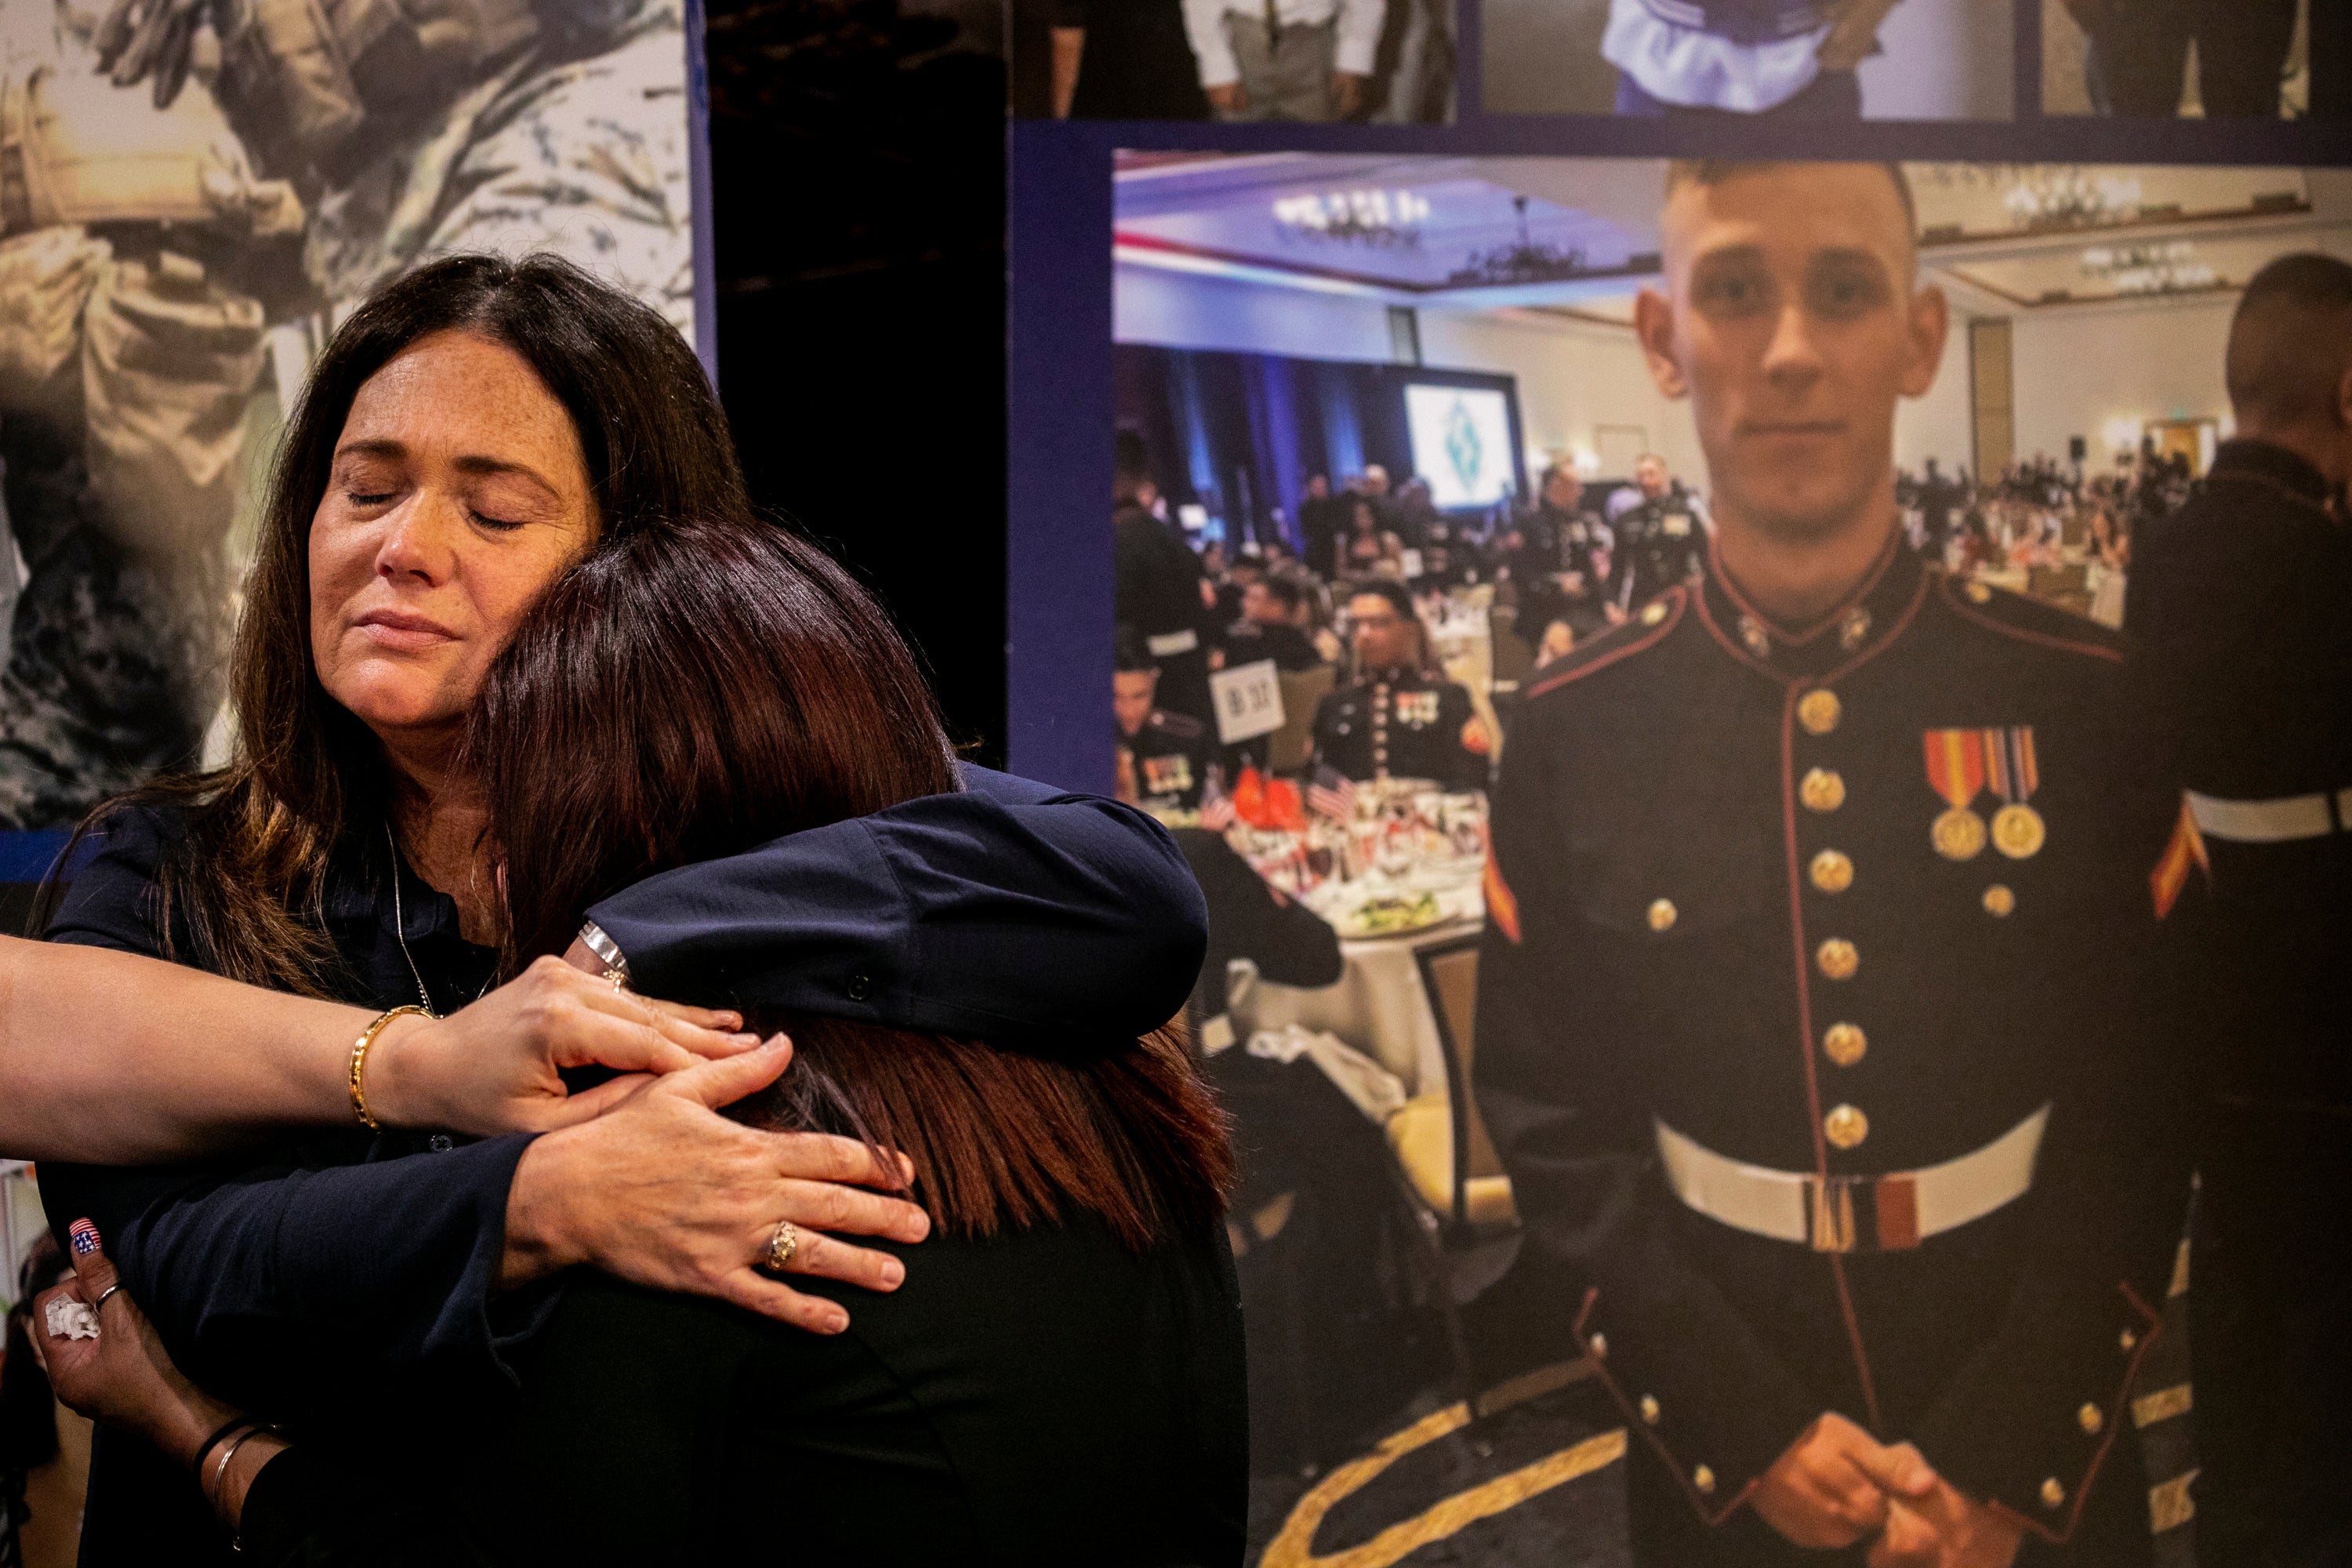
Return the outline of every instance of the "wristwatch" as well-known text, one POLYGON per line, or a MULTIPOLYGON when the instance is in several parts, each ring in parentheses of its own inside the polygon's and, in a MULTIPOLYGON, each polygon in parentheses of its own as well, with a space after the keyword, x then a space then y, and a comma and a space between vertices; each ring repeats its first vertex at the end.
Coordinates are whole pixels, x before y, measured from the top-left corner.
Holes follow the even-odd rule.
POLYGON ((611 937, 592 921, 583 923, 579 933, 580 942, 605 965, 607 977, 625 985, 629 978, 629 967, 625 955, 611 937))

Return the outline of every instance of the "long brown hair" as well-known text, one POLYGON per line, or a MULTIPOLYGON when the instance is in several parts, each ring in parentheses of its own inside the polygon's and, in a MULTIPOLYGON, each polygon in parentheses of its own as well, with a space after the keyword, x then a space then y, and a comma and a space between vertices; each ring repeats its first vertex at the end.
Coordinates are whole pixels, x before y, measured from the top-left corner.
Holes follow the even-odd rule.
POLYGON ((569 415, 586 460, 597 539, 615 542, 676 517, 740 513, 746 492, 723 416, 694 354, 658 312, 558 258, 464 255, 428 264, 386 284, 342 324, 318 362, 278 446, 228 672, 236 728, 231 761, 221 770, 163 782, 101 806, 79 831, 88 835, 126 803, 178 806, 185 826, 158 872, 157 931, 169 954, 238 979, 309 995, 340 995, 351 986, 322 929, 322 903, 330 859, 349 844, 376 861, 375 827, 388 806, 388 766, 374 735, 320 686, 310 656, 308 540, 351 406, 362 384, 410 345, 437 331, 459 330, 499 342, 524 359, 569 415), (194 952, 174 952, 183 925, 194 952))
MULTIPOLYGON (((508 895, 507 969, 567 946, 590 904, 646 875, 957 786, 951 752, 912 655, 876 604, 824 552, 782 528, 727 516, 615 540, 591 552, 546 591, 492 666, 468 726, 466 762, 482 790, 508 895)), ((980 1236, 1089 1212, 1132 1247, 1215 1219, 1233 1174, 1222 1119, 1178 1040, 1164 1032, 1076 1061, 1013 1037, 978 1044, 851 1021, 749 1012, 755 1026, 791 1031, 798 1055, 780 1084, 739 1111, 755 1123, 835 1131, 906 1152, 923 1200, 945 1229, 980 1236)), ((681 999, 734 1005, 717 981, 708 994, 681 999)))

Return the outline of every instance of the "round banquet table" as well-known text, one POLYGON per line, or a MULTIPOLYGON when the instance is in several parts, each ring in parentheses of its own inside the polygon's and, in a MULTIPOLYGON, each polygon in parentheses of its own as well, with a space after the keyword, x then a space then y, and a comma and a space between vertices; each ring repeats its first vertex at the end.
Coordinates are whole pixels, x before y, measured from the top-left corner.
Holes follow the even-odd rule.
POLYGON ((1344 972, 1339 981, 1328 987, 1305 989, 1262 982, 1255 986, 1246 1019, 1235 1019, 1248 1030, 1277 1030, 1292 1025, 1332 1034, 1401 1079, 1407 1095, 1444 1092, 1444 1068, 1431 1001, 1427 996, 1414 956, 1421 948, 1477 933, 1484 928, 1482 916, 1455 916, 1418 931, 1341 941, 1344 972))

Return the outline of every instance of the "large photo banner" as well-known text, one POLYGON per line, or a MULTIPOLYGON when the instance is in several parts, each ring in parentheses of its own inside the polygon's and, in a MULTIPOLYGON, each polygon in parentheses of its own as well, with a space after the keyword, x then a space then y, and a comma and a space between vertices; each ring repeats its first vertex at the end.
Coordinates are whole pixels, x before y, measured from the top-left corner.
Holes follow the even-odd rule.
POLYGON ((39 878, 67 830, 102 798, 211 757, 223 743, 219 673, 256 503, 277 431, 331 330, 372 289, 406 268, 456 252, 555 250, 653 304, 706 352, 712 325, 698 306, 695 180, 703 132, 689 89, 689 0, 513 1, 385 6, 79 0, 0 7, 0 105, 7 174, 0 183, 0 625, 8 632, 0 679, 0 876, 18 885, 39 878))
POLYGON ((2328 482, 2291 432, 2342 395, 2352 295, 2352 182, 2332 168, 2103 163, 1790 163, 1261 151, 1119 154, 1111 177, 1111 780, 1176 830, 1210 900, 1213 939, 1191 1020, 1244 1161, 1232 1228, 1250 1331, 1255 1546, 1265 1563, 1939 1562, 2229 1563, 2263 1535, 2343 1513, 2321 1360, 2290 1348, 2334 1289, 2294 1261, 2328 1209, 2295 1154, 2330 1096, 2324 1040, 2281 954, 2252 985, 2231 947, 2250 855, 2276 854, 2291 790, 2247 761, 2326 742, 2289 734, 2295 674, 2239 679, 2211 632, 2242 601, 2281 639, 2300 591, 2212 531, 2328 530, 2328 482))

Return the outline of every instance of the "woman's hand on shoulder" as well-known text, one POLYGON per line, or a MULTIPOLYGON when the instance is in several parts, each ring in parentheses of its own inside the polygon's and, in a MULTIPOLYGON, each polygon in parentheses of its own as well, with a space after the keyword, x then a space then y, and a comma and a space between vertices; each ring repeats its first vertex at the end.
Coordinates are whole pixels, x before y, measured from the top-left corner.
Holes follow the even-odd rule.
POLYGON ((788 1270, 881 1291, 896 1289, 905 1275, 898 1258, 837 1239, 834 1232, 918 1242, 929 1233, 929 1218, 919 1206, 885 1193, 906 1190, 909 1174, 900 1156, 894 1171, 856 1141, 818 1133, 762 1131, 723 1118, 716 1109, 772 1084, 790 1063, 791 1044, 781 1036, 749 1053, 703 1062, 654 1080, 605 1116, 534 1140, 518 1167, 509 1201, 507 1247, 500 1284, 511 1287, 580 1263, 647 1287, 713 1297, 813 1331, 839 1332, 850 1321, 840 1303, 792 1289, 759 1268, 782 1222, 801 1232, 788 1270))
POLYGON ((584 1122, 626 1100, 655 1077, 749 1051, 758 1043, 735 1015, 640 997, 553 957, 541 957, 510 981, 446 1018, 403 1017, 387 1026, 370 1052, 364 1086, 371 1111, 394 1125, 438 1128, 475 1135, 547 1131, 584 1122), (593 1065, 616 1069, 622 1076, 577 1095, 568 1093, 560 1069, 593 1065))

